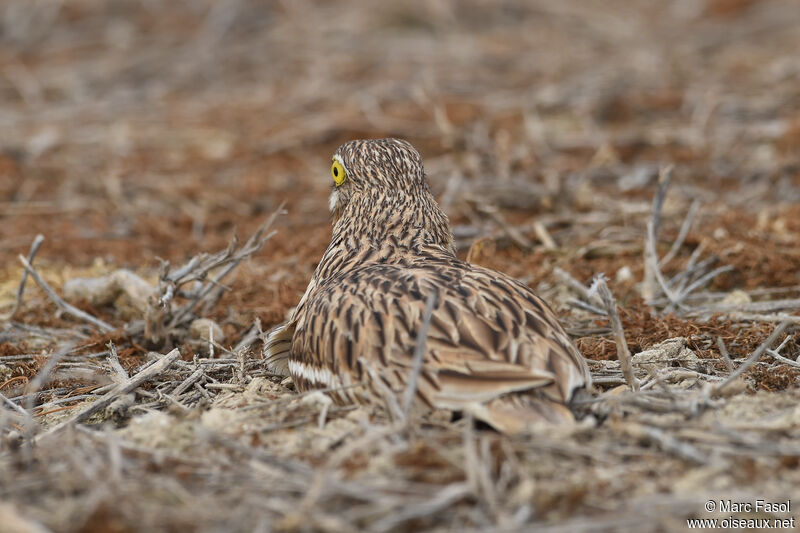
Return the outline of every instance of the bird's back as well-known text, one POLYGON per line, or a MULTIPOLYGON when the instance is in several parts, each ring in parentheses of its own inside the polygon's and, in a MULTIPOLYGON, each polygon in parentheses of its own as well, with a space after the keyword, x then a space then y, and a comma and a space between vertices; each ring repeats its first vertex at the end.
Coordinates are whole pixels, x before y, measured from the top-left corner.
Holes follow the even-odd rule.
POLYGON ((328 278, 311 293, 297 318, 288 367, 299 389, 322 388, 342 389, 334 395, 342 401, 367 401, 387 391, 399 393, 406 389, 429 295, 434 298, 425 345, 423 364, 416 391, 418 401, 430 407, 469 410, 493 425, 492 415, 484 412, 490 406, 508 410, 510 418, 519 418, 517 409, 532 413, 531 402, 553 404, 542 411, 568 416, 562 406, 569 403, 575 391, 588 386, 590 379, 586 364, 569 340, 550 308, 526 286, 504 274, 462 262, 451 255, 423 252, 399 261, 364 264, 328 278), (355 385, 366 382, 370 385, 361 389, 355 385))

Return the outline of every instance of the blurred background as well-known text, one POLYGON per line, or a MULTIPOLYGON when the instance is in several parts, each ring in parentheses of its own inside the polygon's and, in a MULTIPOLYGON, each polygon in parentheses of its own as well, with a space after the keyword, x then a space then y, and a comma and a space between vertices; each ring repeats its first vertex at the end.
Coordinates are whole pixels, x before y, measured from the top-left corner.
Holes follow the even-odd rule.
POLYGON ((158 257, 176 261, 224 246, 235 231, 245 236, 284 200, 289 214, 278 223, 281 230, 250 267, 252 292, 237 293, 268 323, 278 321, 303 289, 329 238, 328 196, 330 155, 341 142, 358 137, 400 136, 420 148, 432 186, 454 222, 462 255, 478 240, 473 258, 532 282, 544 281, 556 264, 584 281, 601 270, 611 274, 640 256, 643 223, 635 218, 648 212, 659 164, 673 163, 679 189, 667 205, 665 231, 674 235, 691 200, 704 202, 698 222, 721 251, 743 242, 760 246, 778 234, 777 259, 761 273, 764 249, 741 249, 729 261, 739 269, 719 279, 731 286, 797 282, 800 260, 790 249, 797 230, 800 171, 800 10, 795 0, 541 1, 268 2, 241 0, 6 0, 0 7, 0 264, 14 264, 0 276, 12 288, 20 276, 15 255, 25 253, 37 232, 48 239, 37 259, 42 265, 155 267, 158 257), (567 254, 543 253, 542 226, 556 247, 567 254), (254 304, 267 282, 268 301, 254 304))
POLYGON ((343 1, 167 0, 0 0, 0 396, 0 508, 0 530, 24 515, 58 531, 87 533, 145 531, 404 531, 408 530, 509 531, 545 526, 549 531, 686 531, 685 517, 707 517, 702 504, 713 500, 783 502, 800 487, 798 335, 790 333, 766 355, 778 320, 800 321, 800 3, 796 0, 475 0, 343 1), (329 241, 330 156, 340 144, 355 137, 406 137, 420 150, 433 191, 452 220, 460 257, 515 275, 552 304, 592 370, 606 424, 515 439, 435 419, 394 432, 378 414, 295 395, 289 382, 265 372, 257 333, 280 323, 297 303, 329 241), (244 241, 285 201, 285 210, 265 246, 216 286, 160 278, 160 260, 170 261, 173 273, 197 254, 225 249, 235 233, 244 241), (175 348, 181 355, 163 375, 121 399, 120 409, 26 446, 31 413, 39 429, 50 428, 121 380, 138 379, 147 363, 175 348), (641 393, 627 393, 605 312, 593 310, 585 285, 600 272, 608 275, 629 350, 640 358, 641 393), (680 301, 658 295, 656 282, 643 283, 645 228, 654 220, 657 181, 673 168, 648 273, 660 271, 680 301), (63 311, 31 279, 17 307, 22 264, 37 234, 45 236, 33 266, 57 293, 97 319, 90 324, 63 311), (752 353, 763 355, 727 399, 716 398, 717 385, 752 353), (138 305, 112 284, 122 267, 136 272, 138 305), (104 281, 103 299, 67 287, 97 287, 104 281))

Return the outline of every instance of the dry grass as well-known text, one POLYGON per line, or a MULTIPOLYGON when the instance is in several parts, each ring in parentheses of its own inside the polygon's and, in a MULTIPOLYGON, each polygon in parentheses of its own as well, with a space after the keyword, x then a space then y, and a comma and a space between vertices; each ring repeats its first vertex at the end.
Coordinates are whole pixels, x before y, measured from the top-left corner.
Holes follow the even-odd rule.
POLYGON ((401 3, 118 0, 12 1, 0 9, 0 400, 0 524, 14 531, 512 531, 535 526, 547 531, 685 531, 687 517, 711 517, 702 507, 708 499, 783 501, 800 498, 800 362, 800 208, 800 63, 800 12, 790 0, 676 2, 405 2, 401 3), (593 370, 598 390, 578 428, 511 439, 444 412, 394 423, 379 409, 333 407, 322 393, 297 395, 288 383, 263 371, 258 333, 281 321, 298 300, 329 238, 326 168, 335 146, 355 136, 408 137, 422 152, 432 186, 453 221, 461 256, 522 278, 555 305, 593 370), (588 287, 600 272, 607 274, 632 362, 626 381, 603 304, 588 287), (19 254, 33 266, 21 299, 16 296, 24 270, 19 254), (271 221, 275 234, 257 231, 285 201, 286 213, 271 221), (29 250, 38 233, 46 238, 37 251, 29 250))

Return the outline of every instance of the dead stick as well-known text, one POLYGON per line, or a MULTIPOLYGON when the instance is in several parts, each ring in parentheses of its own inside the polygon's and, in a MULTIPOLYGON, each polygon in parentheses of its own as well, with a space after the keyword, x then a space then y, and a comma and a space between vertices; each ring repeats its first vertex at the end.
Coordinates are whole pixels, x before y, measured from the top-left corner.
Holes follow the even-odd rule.
POLYGON ((395 511, 386 515, 372 526, 373 530, 380 532, 395 530, 400 525, 416 518, 427 517, 440 513, 444 510, 453 508, 455 503, 470 496, 472 491, 468 484, 463 482, 456 482, 445 486, 436 493, 427 498, 421 499, 417 502, 402 505, 395 511))
POLYGON ((203 376, 205 370, 202 367, 198 368, 191 374, 172 391, 172 395, 176 398, 186 391, 196 382, 203 376))
POLYGON ((696 198, 691 205, 679 231, 679 234, 668 253, 659 261, 659 266, 662 266, 666 264, 677 254, 681 247, 687 236, 693 220, 700 205, 700 201, 696 198))
POLYGON ((144 383, 162 373, 174 363, 181 355, 178 349, 176 348, 151 364, 141 371, 133 376, 125 382, 119 384, 113 389, 85 408, 68 419, 55 426, 42 436, 53 434, 65 427, 74 424, 83 422, 112 403, 119 397, 125 394, 132 392, 144 383))
POLYGON ((675 297, 669 289, 660 270, 657 252, 656 243, 661 221, 661 214, 666 193, 670 183, 672 174, 672 166, 662 167, 659 173, 658 186, 653 202, 651 216, 647 224, 647 230, 644 249, 644 278, 642 288, 642 296, 647 301, 651 300, 657 296, 656 282, 660 287, 670 301, 674 303, 675 297))
POLYGON ((418 380, 422 369, 427 337, 430 326, 432 312, 437 298, 435 293, 431 293, 428 297, 422 323, 418 332, 416 339, 416 344, 414 352, 411 372, 403 398, 402 409, 404 417, 407 417, 414 396, 416 392, 418 380))
POLYGON ((734 366, 732 361, 730 357, 726 346, 723 339, 720 337, 716 337, 717 347, 718 345, 720 355, 729 371, 730 372, 734 371, 734 366))
POLYGON ((379 378, 375 369, 368 363, 364 357, 360 357, 359 361, 368 374, 373 386, 377 388, 386 405, 387 411, 394 421, 404 421, 405 417, 403 411, 398 403, 396 394, 379 378))
POLYGON ((191 301, 176 311, 170 323, 169 328, 173 328, 193 310, 210 292, 214 288, 218 285, 220 281, 238 266, 242 260, 250 256, 260 250, 263 246, 276 232, 276 230, 267 233, 267 231, 282 212, 285 203, 281 203, 279 207, 265 222, 248 240, 239 252, 234 255, 235 249, 235 239, 229 246, 226 255, 232 256, 229 263, 214 278, 197 293, 191 301))
POLYGON ((786 322, 793 325, 800 325, 800 316, 790 315, 784 313, 768 314, 748 313, 730 312, 722 314, 734 321, 746 321, 769 322, 786 322))
POLYGON ((19 255, 18 258, 25 268, 37 283, 53 302, 65 312, 79 319, 88 322, 106 332, 114 330, 113 326, 69 304, 59 297, 51 287, 40 276, 23 255, 19 255))
MULTIPOLYGON (((24 291, 28 275, 28 271, 24 269, 17 292, 15 303, 8 315, 8 319, 13 318, 21 306, 24 291)), ((43 235, 39 234, 35 237, 30 249, 27 260, 29 264, 32 264, 35 256, 44 241, 43 235)))
POLYGON ((0 400, 5 403, 9 406, 16 412, 22 416, 26 421, 31 421, 33 420, 30 414, 23 408, 19 405, 15 403, 0 392, 0 400))
POLYGON ((117 377, 117 380, 125 380, 130 378, 127 373, 120 363, 118 354, 117 350, 112 341, 110 341, 105 345, 109 350, 108 360, 117 377))
POLYGON ((633 373, 630 354, 625 337, 615 300, 603 277, 599 277, 595 282, 595 287, 597 291, 602 299, 615 338, 617 349, 617 354, 623 375, 633 391, 639 391, 639 383, 633 373))
POLYGON ((52 372, 61 360, 72 350, 73 346, 70 344, 65 347, 60 349, 52 354, 45 363, 33 379, 29 383, 25 391, 25 406, 28 411, 32 411, 33 407, 32 404, 36 394, 49 377, 52 372))
POLYGON ((767 353, 775 359, 775 360, 787 365, 800 368, 800 362, 792 360, 780 355, 777 351, 773 350, 767 350, 767 353))
POLYGON ((692 309, 687 315, 692 316, 698 314, 712 313, 741 312, 764 312, 777 311, 786 309, 793 310, 800 310, 800 299, 783 299, 781 300, 775 300, 734 304, 714 304, 709 306, 692 309))
POLYGON ((663 451, 674 454, 683 459, 696 464, 708 464, 708 458, 695 447, 656 427, 633 423, 624 426, 624 432, 633 437, 639 439, 643 437, 659 446, 663 451))
POLYGON ((533 225, 534 231, 537 237, 547 250, 556 250, 558 247, 552 237, 547 230, 544 224, 540 221, 536 221, 533 225))
POLYGON ((711 396, 717 396, 721 394, 725 388, 740 376, 758 360, 764 353, 778 338, 790 324, 788 320, 779 324, 762 344, 735 370, 721 383, 715 386, 711 392, 711 396))
POLYGON ((568 287, 578 294, 587 302, 597 305, 601 305, 602 301, 596 294, 592 294, 588 288, 566 271, 559 267, 554 267, 553 272, 558 279, 569 286, 568 287))
POLYGON ((485 209, 482 212, 489 215, 496 224, 501 227, 508 237, 523 250, 529 250, 533 248, 533 243, 515 227, 508 223, 502 215, 495 210, 485 209))
POLYGON ((717 268, 701 277, 688 286, 687 288, 683 289, 677 297, 677 304, 680 304, 691 292, 709 282, 715 277, 722 273, 734 270, 733 266, 727 265, 722 267, 717 268))
POLYGON ((658 265, 658 259, 656 246, 657 234, 654 221, 652 219, 647 222, 647 229, 646 240, 644 249, 645 263, 645 279, 642 290, 644 299, 649 302, 657 295, 654 285, 653 280, 656 281, 667 298, 673 305, 677 305, 678 301, 678 297, 670 289, 658 265))

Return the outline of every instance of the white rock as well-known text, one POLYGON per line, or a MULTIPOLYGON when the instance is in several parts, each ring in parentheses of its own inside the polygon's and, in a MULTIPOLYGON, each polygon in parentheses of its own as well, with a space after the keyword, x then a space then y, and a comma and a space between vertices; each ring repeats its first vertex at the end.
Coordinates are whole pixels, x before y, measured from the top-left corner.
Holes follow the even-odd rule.
POLYGON ((616 272, 615 277, 615 283, 621 283, 629 281, 633 279, 633 275, 631 269, 627 266, 623 266, 616 272))
POLYGON ((635 365, 652 365, 658 368, 671 367, 673 362, 678 362, 680 366, 688 369, 697 370, 702 366, 700 360, 696 354, 686 346, 686 339, 683 337, 675 337, 664 341, 653 346, 633 356, 631 361, 635 365))

